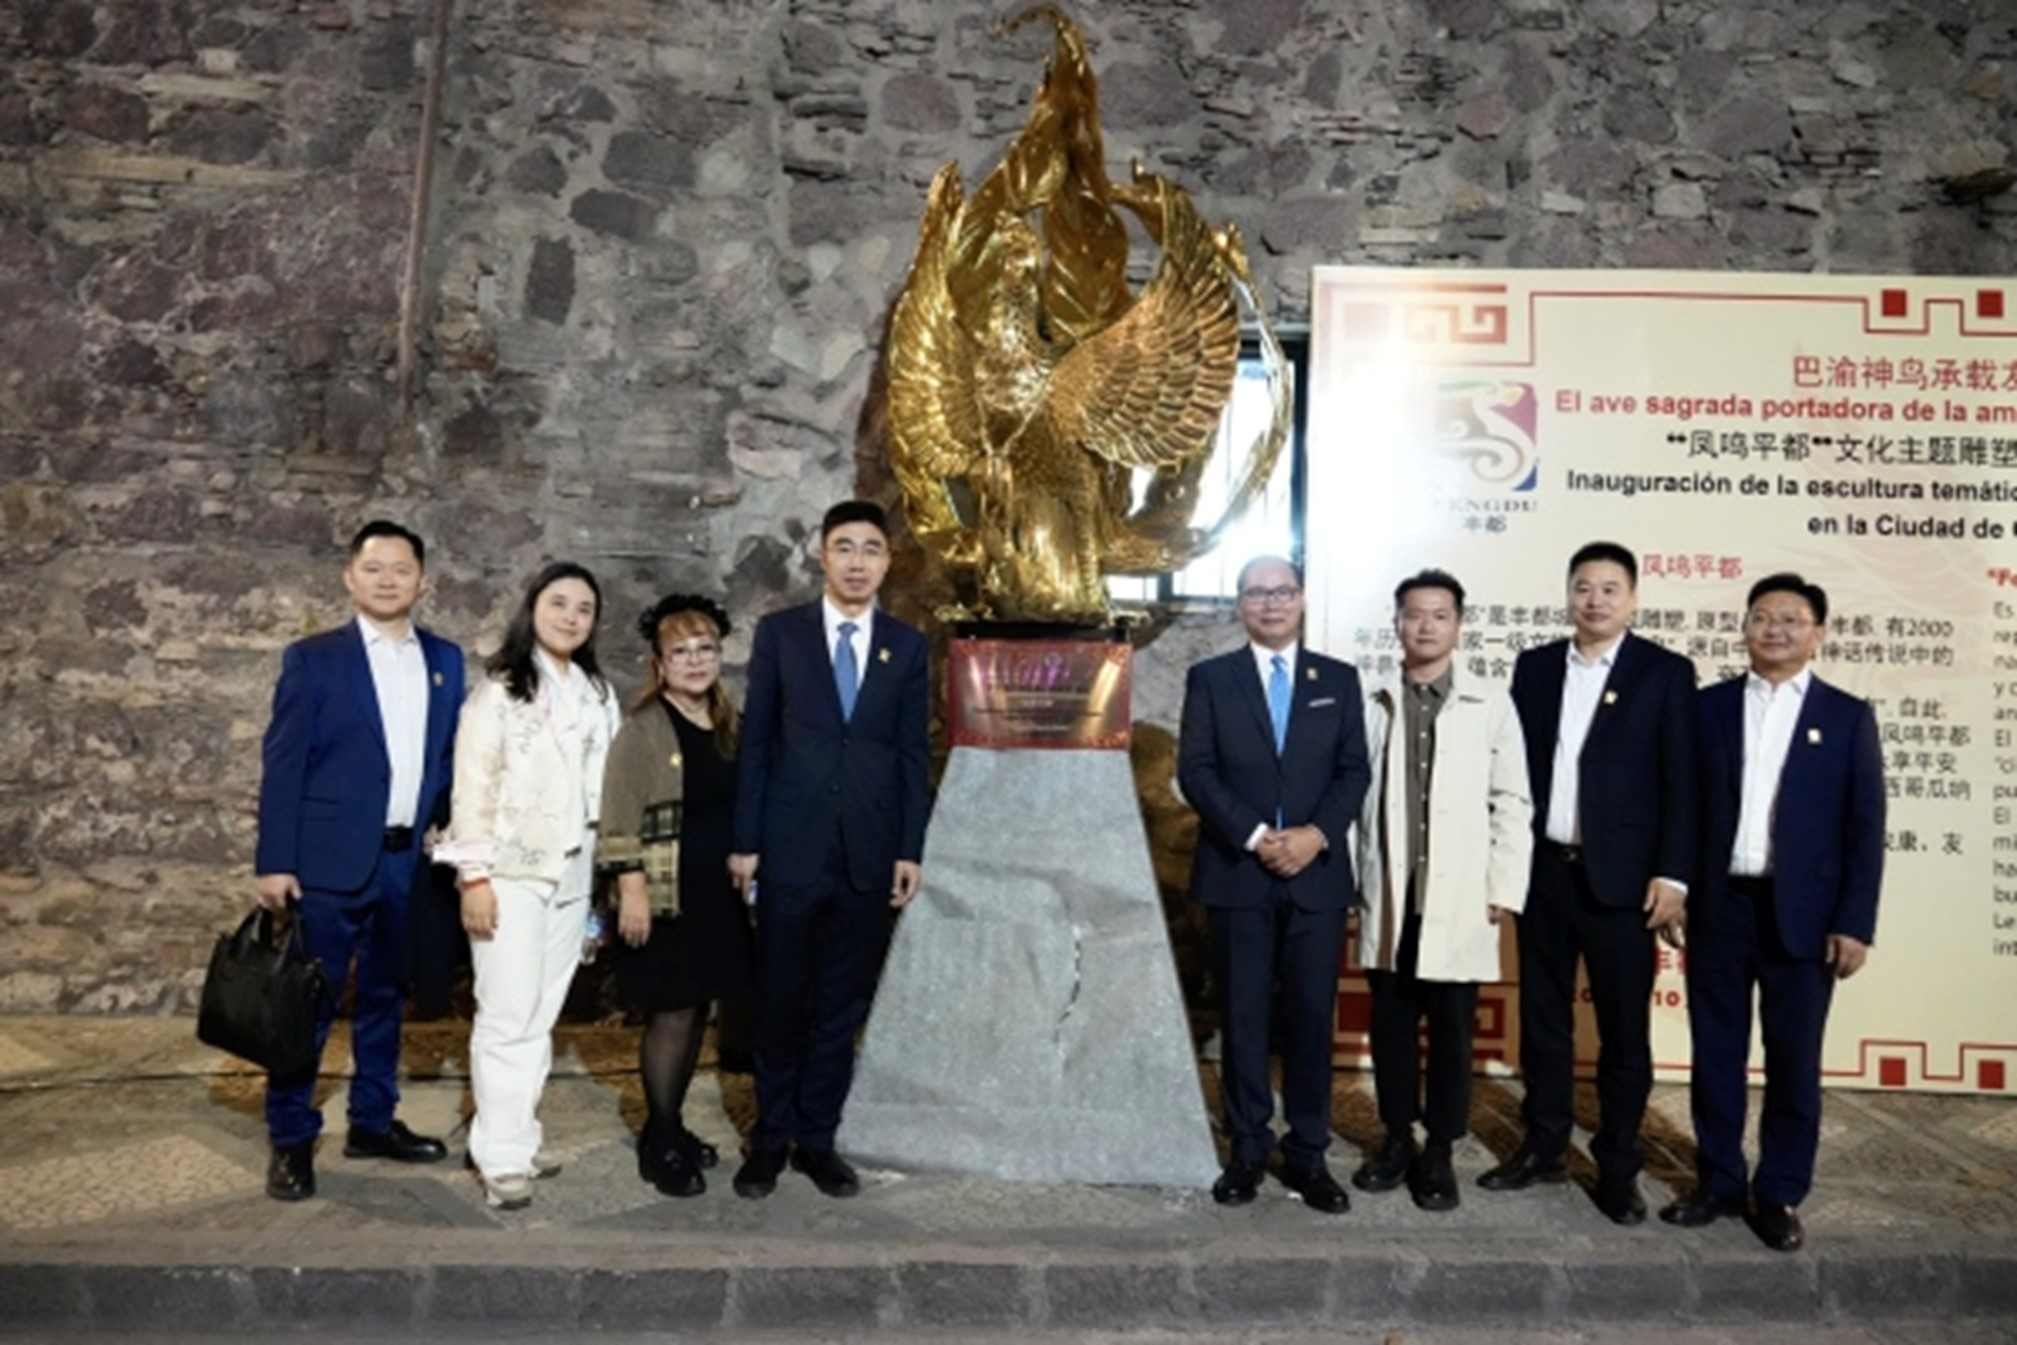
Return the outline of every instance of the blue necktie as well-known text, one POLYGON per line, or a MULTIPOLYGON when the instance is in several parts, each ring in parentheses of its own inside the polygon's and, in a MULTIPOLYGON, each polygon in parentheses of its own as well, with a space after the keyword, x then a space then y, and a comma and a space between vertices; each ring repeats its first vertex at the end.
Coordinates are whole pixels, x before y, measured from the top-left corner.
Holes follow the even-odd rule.
POLYGON ((854 622, 842 622, 839 627, 839 639, 835 649, 834 675, 844 723, 850 721, 858 698, 860 679, 858 659, 851 642, 858 627, 854 622))
POLYGON ((1279 653, 1271 658, 1271 669, 1267 686, 1268 701, 1277 753, 1281 754, 1285 746, 1291 699, 1290 682, 1284 659, 1279 653))

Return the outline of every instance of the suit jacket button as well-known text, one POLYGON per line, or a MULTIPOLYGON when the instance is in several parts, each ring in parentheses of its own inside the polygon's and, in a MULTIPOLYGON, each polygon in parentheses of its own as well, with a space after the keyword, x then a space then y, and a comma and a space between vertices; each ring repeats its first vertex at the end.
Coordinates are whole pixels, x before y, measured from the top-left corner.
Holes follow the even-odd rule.
POLYGON ((841 792, 841 787, 838 783, 830 785, 830 794, 837 794, 841 792))

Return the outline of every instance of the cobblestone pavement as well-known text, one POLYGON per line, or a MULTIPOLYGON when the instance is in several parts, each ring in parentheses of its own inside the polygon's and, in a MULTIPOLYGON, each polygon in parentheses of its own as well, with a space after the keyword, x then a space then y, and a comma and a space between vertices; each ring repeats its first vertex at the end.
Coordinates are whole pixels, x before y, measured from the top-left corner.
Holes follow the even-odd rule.
MULTIPOLYGON (((1515 1140, 1516 1090, 1481 1079, 1472 1138, 1457 1154, 1464 1204, 1449 1215, 1419 1212, 1404 1194, 1358 1195, 1344 1218, 1313 1215, 1271 1182, 1254 1206, 1220 1210, 1204 1191, 1020 1186, 945 1175, 866 1172, 860 1198, 829 1201, 792 1173, 769 1201, 736 1200, 727 1179, 753 1106, 747 1078, 702 1070, 687 1119, 725 1155, 701 1198, 668 1201, 637 1180, 629 1136, 641 1117, 632 1032, 612 1025, 564 1028, 544 1112, 550 1146, 567 1164, 524 1213, 491 1212, 462 1163, 466 1026, 447 1022, 409 1027, 403 1117, 419 1131, 450 1137, 451 1162, 413 1168, 341 1157, 342 1077, 324 1079, 330 1126, 318 1158, 319 1198, 291 1206, 265 1198, 261 1078, 194 1041, 188 1019, 0 1019, 0 1334, 116 1331, 123 1340, 256 1337, 277 1322, 322 1323, 340 1339, 453 1341, 461 1332, 601 1330, 601 1339, 871 1340, 1342 1341, 1824 1340, 1849 1342, 2017 1340, 2017 1159, 2017 1106, 1991 1098, 1831 1092, 1819 1184, 1804 1210, 1811 1247, 1794 1257, 1766 1253, 1737 1222, 1693 1231, 1612 1227, 1574 1185, 1492 1196, 1469 1183, 1515 1140), (621 1334, 686 1327, 683 1337, 621 1334)), ((1653 1103, 1646 1198, 1657 1209, 1691 1170, 1684 1089, 1662 1085, 1653 1103)), ((1339 1076, 1332 1166, 1342 1179, 1377 1136, 1368 1075, 1339 1076)), ((348 1061, 340 1029, 326 1062, 348 1061)))

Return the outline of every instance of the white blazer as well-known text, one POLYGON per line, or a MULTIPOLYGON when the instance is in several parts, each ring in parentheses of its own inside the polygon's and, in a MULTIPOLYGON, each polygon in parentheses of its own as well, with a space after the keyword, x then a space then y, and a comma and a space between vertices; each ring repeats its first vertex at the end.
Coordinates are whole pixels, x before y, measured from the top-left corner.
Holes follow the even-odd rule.
POLYGON ((563 730, 568 716, 555 698, 565 692, 542 667, 538 693, 530 704, 511 698, 502 680, 486 676, 470 692, 459 718, 455 750, 451 821, 447 841, 435 850, 436 860, 456 865, 465 879, 489 876, 556 883, 565 875, 570 856, 595 842, 591 827, 598 816, 604 765, 621 713, 614 689, 591 678, 571 733, 563 730))
MULTIPOLYGON (((1426 981, 1502 981, 1501 931, 1487 919, 1489 905, 1514 913, 1524 909, 1532 845, 1532 806, 1521 725, 1507 691, 1453 669, 1449 699, 1436 716, 1428 818, 1430 844, 1417 975, 1426 981)), ((1412 858, 1404 788, 1387 788, 1389 781, 1405 781, 1407 761, 1399 672, 1373 685, 1367 695, 1366 724, 1373 779, 1363 805, 1357 861, 1363 904, 1359 912, 1358 963, 1362 968, 1392 971, 1406 913, 1406 878, 1412 858)))

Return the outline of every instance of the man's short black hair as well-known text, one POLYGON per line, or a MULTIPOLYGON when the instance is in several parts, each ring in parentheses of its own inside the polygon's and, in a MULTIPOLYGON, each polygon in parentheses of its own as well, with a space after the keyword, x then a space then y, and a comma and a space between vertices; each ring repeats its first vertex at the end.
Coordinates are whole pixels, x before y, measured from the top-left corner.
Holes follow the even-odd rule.
POLYGON ((820 531, 822 540, 835 529, 853 523, 868 523, 877 529, 887 542, 890 536, 890 528, 886 512, 881 505, 869 500, 852 499, 839 502, 828 509, 822 519, 820 531))
POLYGON ((1618 543, 1606 541, 1594 541, 1586 544, 1576 551, 1569 561, 1568 573, 1571 577, 1584 564, 1594 562, 1608 562, 1617 564, 1626 571, 1631 587, 1636 588, 1639 575, 1637 559, 1632 551, 1618 543))
POLYGON ((1408 593, 1420 589, 1439 589, 1447 591, 1452 596, 1459 618, 1463 614, 1465 603, 1465 590, 1459 581, 1452 575, 1438 568, 1427 568, 1401 581, 1394 591, 1394 604, 1397 614, 1403 606, 1408 593))
POLYGON ((418 563, 425 568, 425 544, 419 535, 397 523, 384 519, 374 519, 363 525, 354 535, 349 543, 348 554, 354 559, 370 539, 383 537, 404 540, 411 548, 418 563))
POLYGON ((1829 608, 1827 594, 1821 586, 1805 581, 1800 574, 1793 572, 1779 572, 1767 576, 1757 581, 1750 590, 1746 602, 1747 611, 1756 604, 1761 597, 1774 592, 1792 593, 1806 602, 1817 624, 1825 624, 1828 618, 1829 608))

